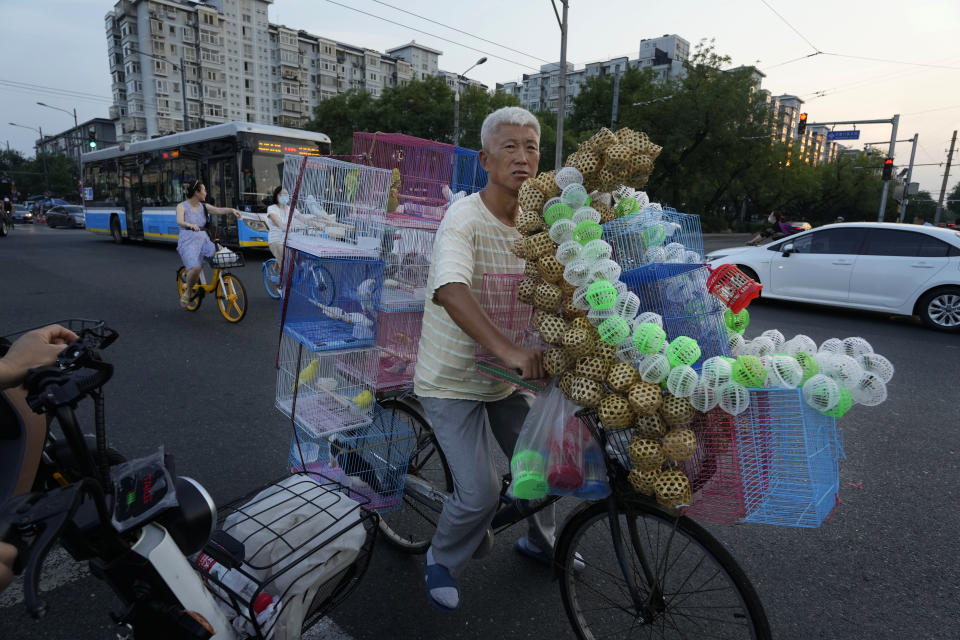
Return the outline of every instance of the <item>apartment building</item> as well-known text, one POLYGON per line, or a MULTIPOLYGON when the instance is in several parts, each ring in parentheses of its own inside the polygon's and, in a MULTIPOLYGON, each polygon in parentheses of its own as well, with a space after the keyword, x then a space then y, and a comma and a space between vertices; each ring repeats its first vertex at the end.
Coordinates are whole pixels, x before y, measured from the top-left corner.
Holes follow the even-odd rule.
MULTIPOLYGON (((652 39, 641 39, 638 57, 632 60, 627 56, 587 63, 582 69, 575 69, 573 64, 567 63, 565 71, 567 87, 566 113, 572 113, 573 100, 591 77, 620 74, 628 68, 651 68, 661 80, 680 77, 685 73, 684 63, 689 57, 690 46, 688 41, 675 34, 652 39)), ((557 111, 559 107, 559 88, 562 66, 558 63, 541 65, 539 73, 522 75, 522 80, 497 84, 497 90, 517 97, 523 106, 532 111, 557 111)))
POLYGON ((443 52, 417 43, 414 39, 410 43, 389 49, 385 52, 390 56, 408 62, 411 66, 415 78, 421 81, 429 77, 437 76, 442 77, 451 89, 456 89, 459 80, 461 90, 468 86, 472 86, 487 90, 487 86, 479 81, 448 71, 440 70, 439 65, 439 58, 443 52))

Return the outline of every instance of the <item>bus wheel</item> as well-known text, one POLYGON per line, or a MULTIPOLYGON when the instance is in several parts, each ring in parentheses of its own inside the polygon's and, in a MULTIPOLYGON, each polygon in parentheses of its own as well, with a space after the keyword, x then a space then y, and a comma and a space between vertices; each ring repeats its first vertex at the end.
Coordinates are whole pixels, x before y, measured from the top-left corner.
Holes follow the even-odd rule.
POLYGON ((122 230, 118 218, 112 217, 110 224, 110 233, 114 242, 117 244, 121 244, 123 241, 122 230))

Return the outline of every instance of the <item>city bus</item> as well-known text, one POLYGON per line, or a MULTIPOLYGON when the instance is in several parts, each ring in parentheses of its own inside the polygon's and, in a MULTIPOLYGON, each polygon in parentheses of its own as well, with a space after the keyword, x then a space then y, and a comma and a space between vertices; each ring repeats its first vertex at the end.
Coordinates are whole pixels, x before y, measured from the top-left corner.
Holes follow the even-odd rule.
POLYGON ((212 216, 217 238, 225 244, 247 247, 267 247, 266 211, 274 188, 282 183, 284 156, 291 154, 310 156, 329 155, 331 140, 326 134, 244 122, 229 122, 200 129, 118 146, 83 154, 83 176, 86 189, 86 230, 109 235, 117 242, 128 239, 177 243, 179 228, 176 221, 176 205, 184 200, 183 187, 195 178, 201 179, 207 188, 207 202, 214 206, 235 208, 244 213, 240 222, 232 216, 212 216))

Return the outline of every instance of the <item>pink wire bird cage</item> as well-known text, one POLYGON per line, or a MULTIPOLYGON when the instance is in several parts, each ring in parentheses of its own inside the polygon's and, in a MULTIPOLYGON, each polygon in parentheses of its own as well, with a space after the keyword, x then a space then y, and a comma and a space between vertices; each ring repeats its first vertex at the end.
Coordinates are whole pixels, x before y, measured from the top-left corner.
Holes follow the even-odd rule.
POLYGON ((453 145, 432 141, 396 133, 380 133, 355 132, 353 140, 353 156, 362 156, 364 164, 394 172, 390 198, 387 209, 388 214, 439 222, 446 210, 448 199, 444 194, 444 186, 448 191, 453 175, 455 149, 453 145))

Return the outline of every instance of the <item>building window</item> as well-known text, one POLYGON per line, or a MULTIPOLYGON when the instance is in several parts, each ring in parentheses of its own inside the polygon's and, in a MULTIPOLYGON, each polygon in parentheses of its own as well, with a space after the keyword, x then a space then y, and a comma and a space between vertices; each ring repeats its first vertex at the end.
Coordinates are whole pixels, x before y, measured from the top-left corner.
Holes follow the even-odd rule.
POLYGON ((159 79, 155 79, 155 86, 157 94, 167 94, 169 91, 169 86, 168 81, 159 79))
POLYGON ((243 14, 242 17, 243 22, 247 23, 251 23, 252 20, 250 15, 248 14, 243 14))

